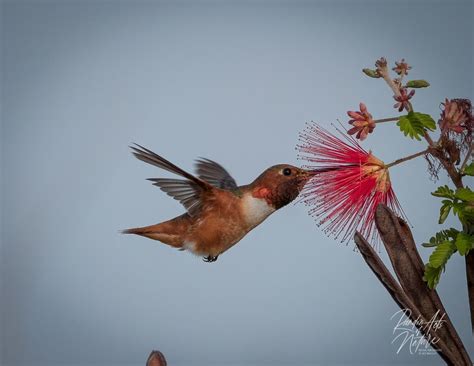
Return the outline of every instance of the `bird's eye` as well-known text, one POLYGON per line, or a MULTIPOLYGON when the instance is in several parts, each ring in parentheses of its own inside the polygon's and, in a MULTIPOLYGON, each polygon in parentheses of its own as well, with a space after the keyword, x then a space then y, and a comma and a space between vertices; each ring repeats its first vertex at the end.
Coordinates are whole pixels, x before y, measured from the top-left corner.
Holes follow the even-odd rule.
POLYGON ((282 172, 284 176, 285 175, 286 176, 290 176, 292 172, 290 168, 284 168, 282 172))

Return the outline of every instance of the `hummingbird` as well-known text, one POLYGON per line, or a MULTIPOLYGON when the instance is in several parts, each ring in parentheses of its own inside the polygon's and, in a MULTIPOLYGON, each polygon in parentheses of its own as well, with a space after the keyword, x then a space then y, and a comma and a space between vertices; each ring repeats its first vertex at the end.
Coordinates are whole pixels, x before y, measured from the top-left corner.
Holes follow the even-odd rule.
POLYGON ((196 176, 185 171, 159 155, 135 143, 131 148, 134 156, 144 162, 180 176, 182 179, 166 178, 148 178, 152 183, 184 206, 186 213, 166 221, 148 226, 131 228, 121 232, 125 234, 135 234, 158 241, 180 250, 186 250, 198 256, 202 256, 205 262, 215 262, 219 256, 237 243, 249 232, 261 223, 271 214, 292 202, 299 194, 311 176, 311 172, 288 164, 282 164, 271 166, 262 173, 250 184, 238 186, 233 177, 220 164, 205 158, 196 159, 196 176))

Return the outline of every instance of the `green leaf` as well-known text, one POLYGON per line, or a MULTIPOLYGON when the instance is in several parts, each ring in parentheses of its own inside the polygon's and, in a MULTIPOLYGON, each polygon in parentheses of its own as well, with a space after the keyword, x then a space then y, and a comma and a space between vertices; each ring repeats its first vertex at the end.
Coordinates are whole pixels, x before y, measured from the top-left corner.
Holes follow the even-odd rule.
POLYGON ((363 73, 372 78, 380 78, 380 76, 377 72, 376 70, 369 69, 367 68, 362 69, 363 73))
POLYGON ((427 282, 428 286, 430 289, 434 289, 437 285, 439 281, 443 268, 441 267, 436 268, 431 266, 430 264, 426 264, 425 267, 425 271, 423 277, 423 281, 427 282))
POLYGON ((437 268, 444 266, 447 262, 451 256, 456 250, 456 247, 454 243, 450 241, 444 241, 436 247, 436 248, 430 256, 429 263, 432 267, 437 268))
POLYGON ((471 162, 469 165, 464 168, 463 172, 465 175, 474 176, 474 162, 471 162))
POLYGON ((421 136, 425 133, 426 129, 432 130, 436 130, 436 123, 430 115, 417 112, 410 112, 406 115, 400 117, 397 123, 401 131, 406 136, 408 136, 413 139, 421 140, 421 136))
POLYGON ((468 234, 463 232, 462 232, 457 235, 455 243, 456 247, 460 254, 464 256, 465 255, 473 248, 474 244, 474 236, 468 234))
POLYGON ((474 201, 474 192, 472 191, 467 187, 465 188, 459 188, 456 190, 455 197, 461 200, 466 201, 474 201))
POLYGON ((452 202, 448 200, 443 200, 443 204, 440 209, 440 214, 438 223, 441 224, 443 224, 447 218, 449 214, 452 207, 452 202))
POLYGON ((454 191, 450 189, 447 185, 443 185, 445 186, 440 186, 436 191, 431 193, 433 196, 440 197, 448 198, 453 199, 454 197, 454 191))
POLYGON ((469 202, 471 203, 466 203, 463 210, 463 213, 466 219, 473 219, 474 217, 474 202, 469 202))
POLYGON ((469 202, 466 202, 463 201, 459 202, 453 203, 453 213, 458 216, 459 219, 463 225, 467 225, 469 226, 473 224, 474 222, 474 203, 473 201, 469 202))
POLYGON ((459 232, 458 230, 453 228, 449 228, 449 229, 442 230, 438 232, 432 237, 430 238, 428 243, 422 243, 422 246, 427 247, 433 247, 437 246, 443 242, 445 241, 449 241, 450 239, 455 240, 459 232))
POLYGON ((396 123, 399 127, 401 132, 403 132, 405 136, 408 136, 413 139, 414 138, 420 141, 421 141, 421 137, 420 136, 424 134, 424 129, 422 123, 419 121, 412 121, 408 118, 408 114, 400 117, 398 122, 396 123))
POLYGON ((426 128, 433 131, 436 129, 436 123, 432 117, 428 114, 425 114, 417 112, 409 112, 408 114, 408 118, 413 121, 417 120, 426 128))
MULTIPOLYGON (((422 243, 422 246, 425 247, 434 247, 438 245, 439 245, 439 241, 438 243, 435 236, 434 236, 430 238, 429 242, 422 243)), ((436 236, 438 234, 437 232, 436 236)))
POLYGON ((411 80, 406 83, 406 87, 415 88, 423 88, 428 87, 430 86, 429 82, 428 82, 424 80, 411 80))

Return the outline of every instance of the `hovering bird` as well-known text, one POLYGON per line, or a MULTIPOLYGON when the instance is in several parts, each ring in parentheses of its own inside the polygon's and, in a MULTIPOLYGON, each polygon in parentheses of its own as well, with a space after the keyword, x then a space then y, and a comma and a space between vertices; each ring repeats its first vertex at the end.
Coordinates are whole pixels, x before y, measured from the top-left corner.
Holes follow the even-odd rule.
POLYGON ((155 153, 139 145, 131 146, 133 155, 140 160, 180 176, 185 179, 149 178, 148 180, 172 197, 181 202, 187 211, 182 215, 158 224, 124 230, 124 234, 135 234, 159 241, 172 247, 189 251, 198 256, 203 256, 204 262, 215 262, 220 254, 226 251, 238 242, 250 231, 266 219, 269 215, 293 201, 298 195, 311 176, 311 172, 286 164, 275 165, 267 169, 250 184, 238 186, 230 174, 219 164, 211 160, 203 158, 196 160, 196 176, 192 175, 155 153))

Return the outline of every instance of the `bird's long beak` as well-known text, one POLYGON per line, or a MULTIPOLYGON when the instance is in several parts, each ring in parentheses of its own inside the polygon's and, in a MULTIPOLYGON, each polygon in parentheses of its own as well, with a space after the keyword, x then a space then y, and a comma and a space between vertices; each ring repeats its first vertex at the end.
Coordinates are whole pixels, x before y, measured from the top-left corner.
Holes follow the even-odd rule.
POLYGON ((299 181, 300 186, 301 184, 301 190, 304 186, 308 181, 314 174, 311 171, 303 169, 300 169, 297 176, 299 181))
POLYGON ((309 170, 304 169, 300 169, 300 170, 298 175, 303 178, 309 178, 312 174, 313 173, 309 170))

